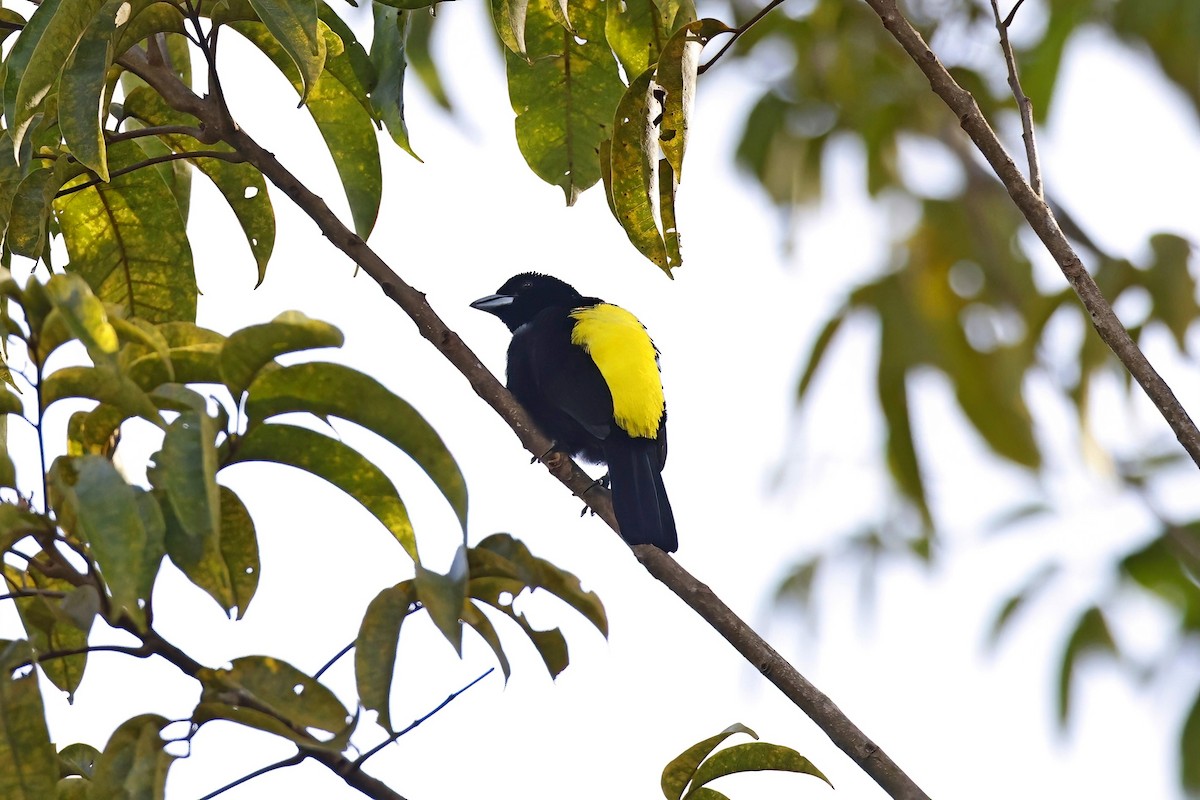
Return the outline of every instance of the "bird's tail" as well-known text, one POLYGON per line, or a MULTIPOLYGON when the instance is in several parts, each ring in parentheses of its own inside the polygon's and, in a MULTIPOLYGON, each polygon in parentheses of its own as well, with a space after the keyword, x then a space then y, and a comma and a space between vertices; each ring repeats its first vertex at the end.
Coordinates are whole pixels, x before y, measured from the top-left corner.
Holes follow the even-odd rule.
POLYGON ((673 552, 679 548, 674 518, 661 476, 657 445, 654 440, 632 438, 609 443, 604 450, 609 471, 614 509, 622 538, 630 545, 651 544, 667 552, 673 552))

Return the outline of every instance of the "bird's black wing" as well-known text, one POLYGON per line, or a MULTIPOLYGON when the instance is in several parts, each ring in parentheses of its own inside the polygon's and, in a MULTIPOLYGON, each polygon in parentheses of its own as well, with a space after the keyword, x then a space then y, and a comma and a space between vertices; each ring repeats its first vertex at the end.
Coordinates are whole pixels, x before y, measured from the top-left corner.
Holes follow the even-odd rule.
POLYGON ((599 369, 587 353, 570 339, 574 321, 569 316, 569 308, 552 308, 542 312, 532 321, 515 332, 509 355, 509 387, 547 433, 564 449, 583 454, 591 460, 599 460, 599 444, 611 434, 614 426, 612 397, 599 369))

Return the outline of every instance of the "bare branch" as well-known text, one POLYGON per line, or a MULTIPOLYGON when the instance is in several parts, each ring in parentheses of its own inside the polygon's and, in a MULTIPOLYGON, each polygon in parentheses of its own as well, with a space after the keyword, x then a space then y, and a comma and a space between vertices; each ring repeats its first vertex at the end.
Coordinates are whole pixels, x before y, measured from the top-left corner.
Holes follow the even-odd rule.
MULTIPOLYGON (((204 158, 211 158, 226 161, 232 163, 241 163, 245 160, 241 155, 235 152, 221 151, 190 151, 165 154, 146 159, 130 166, 116 170, 110 173, 109 180, 147 167, 179 160, 188 160, 204 158)), ((99 178, 59 191, 55 197, 63 197, 106 182, 99 178)))
POLYGON ((402 730, 394 733, 378 745, 364 753, 353 762, 357 769, 367 760, 386 747, 411 731, 432 717, 446 707, 455 699, 495 671, 494 667, 489 669, 458 690, 452 693, 436 707, 421 717, 415 720, 402 730))
POLYGON ((261 768, 239 778, 200 798, 200 800, 210 800, 255 778, 279 769, 297 765, 303 762, 307 756, 299 752, 294 755, 261 768))
POLYGON ((1018 1, 1008 16, 1002 22, 997 0, 990 0, 1000 41, 1008 72, 1008 83, 1016 101, 1020 116, 1029 172, 1029 183, 1032 190, 1039 198, 1044 198, 1040 165, 1037 151, 1033 121, 1032 103, 1023 91, 1019 80, 1016 60, 1008 36, 1008 28, 1023 0, 1018 1))
POLYGON ((1189 456, 1200 467, 1200 432, 1169 386, 1156 371, 1126 330, 1067 239, 1046 202, 1026 181, 988 123, 971 94, 956 82, 919 33, 898 9, 895 0, 864 0, 879 15, 884 27, 901 46, 929 80, 932 89, 956 115, 961 126, 988 162, 1081 301, 1100 337, 1114 353, 1162 415, 1189 456))

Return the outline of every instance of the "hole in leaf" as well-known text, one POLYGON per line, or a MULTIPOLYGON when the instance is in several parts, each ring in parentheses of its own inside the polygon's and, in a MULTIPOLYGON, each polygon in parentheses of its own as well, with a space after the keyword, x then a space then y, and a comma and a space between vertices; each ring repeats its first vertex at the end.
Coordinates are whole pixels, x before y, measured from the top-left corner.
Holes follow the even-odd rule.
POLYGON ((506 591, 502 591, 498 597, 498 602, 502 605, 508 606, 512 604, 514 597, 511 593, 506 591))
POLYGON ((294 695, 301 696, 305 690, 305 687, 301 684, 296 684, 293 688, 294 695))
POLYGON ((244 192, 245 199, 250 199, 256 197, 258 194, 258 188, 254 186, 247 186, 244 192))

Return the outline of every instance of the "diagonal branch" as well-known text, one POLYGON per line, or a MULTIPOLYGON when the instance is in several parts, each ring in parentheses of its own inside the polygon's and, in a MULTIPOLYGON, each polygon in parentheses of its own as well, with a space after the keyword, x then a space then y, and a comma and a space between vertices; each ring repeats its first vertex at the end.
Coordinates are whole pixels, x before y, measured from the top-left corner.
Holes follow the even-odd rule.
MULTIPOLYGON (((379 284, 384 293, 406 312, 417 328, 469 382, 473 390, 499 414, 529 452, 537 457, 550 451, 554 443, 536 428, 527 413, 466 345, 434 312, 421 293, 401 279, 379 255, 337 218, 326 204, 230 118, 219 96, 200 98, 168 71, 152 64, 136 49, 124 55, 119 63, 151 85, 173 108, 196 116, 203 125, 240 153, 314 221, 324 236, 379 284)), ((638 546, 634 552, 645 568, 701 616, 791 700, 814 720, 837 746, 847 754, 892 797, 901 800, 928 800, 927 795, 872 741, 853 724, 828 697, 819 691, 704 585, 664 553, 650 546, 638 546)), ((613 530, 617 529, 609 492, 602 489, 568 457, 556 451, 542 461, 551 473, 592 508, 613 530)))
POLYGON ((957 116, 961 126, 990 165, 1029 224, 1053 258, 1080 299, 1100 337, 1114 353, 1162 415, 1189 456, 1200 467, 1200 432, 1169 386, 1157 372, 1130 336, 1065 236, 1047 203, 1026 181, 988 123, 972 95, 958 84, 918 32, 899 10, 895 0, 864 0, 879 16, 885 28, 919 67, 929 81, 932 89, 957 116))

